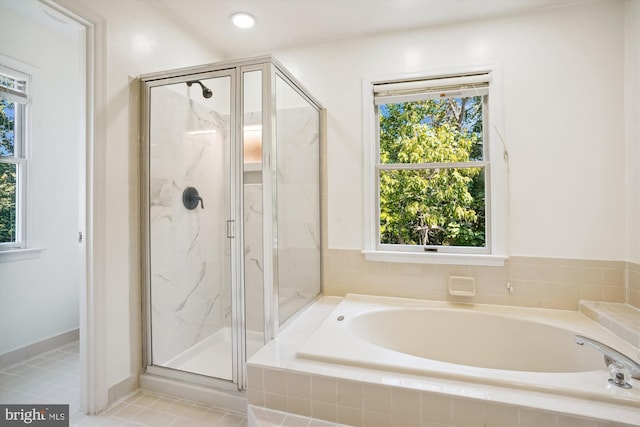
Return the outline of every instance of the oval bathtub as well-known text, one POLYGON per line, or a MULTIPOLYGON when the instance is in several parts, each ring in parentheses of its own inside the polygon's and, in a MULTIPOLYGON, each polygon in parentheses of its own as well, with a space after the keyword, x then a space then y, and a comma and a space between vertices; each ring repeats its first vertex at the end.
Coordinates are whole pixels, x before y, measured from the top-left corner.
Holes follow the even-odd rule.
POLYGON ((573 337, 577 334, 584 335, 602 342, 634 359, 638 360, 638 350, 594 322, 575 311, 554 310, 472 304, 458 304, 446 302, 354 295, 348 295, 298 350, 298 357, 367 368, 382 369, 386 371, 553 393, 640 407, 640 381, 630 379, 633 388, 627 390, 612 386, 608 382, 609 374, 601 353, 590 347, 577 345, 573 337))

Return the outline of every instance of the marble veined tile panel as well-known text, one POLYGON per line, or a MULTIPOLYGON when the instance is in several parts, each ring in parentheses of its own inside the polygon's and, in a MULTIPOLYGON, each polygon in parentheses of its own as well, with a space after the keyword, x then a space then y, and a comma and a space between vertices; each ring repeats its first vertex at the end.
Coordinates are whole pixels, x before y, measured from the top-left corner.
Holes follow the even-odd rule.
POLYGON ((196 344, 228 323, 230 310, 229 245, 226 235, 226 221, 229 217, 229 117, 185 97, 169 86, 152 88, 150 167, 151 313, 152 321, 154 362, 161 364, 196 344), (193 210, 186 209, 182 201, 182 194, 187 187, 195 187, 204 201, 202 205, 193 210))

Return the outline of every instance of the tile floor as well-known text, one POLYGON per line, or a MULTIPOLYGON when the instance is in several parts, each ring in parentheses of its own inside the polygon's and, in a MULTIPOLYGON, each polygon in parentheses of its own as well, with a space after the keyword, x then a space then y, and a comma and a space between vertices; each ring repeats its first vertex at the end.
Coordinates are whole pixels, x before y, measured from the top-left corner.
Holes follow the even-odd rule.
POLYGON ((69 403, 71 414, 79 409, 79 380, 80 376, 79 369, 79 345, 77 341, 31 358, 25 361, 0 369, 0 403, 69 403))
POLYGON ((0 403, 25 403, 30 404, 53 403, 70 404, 70 427, 99 426, 109 427, 132 426, 143 426, 202 427, 206 426, 233 427, 247 427, 247 418, 243 415, 227 412, 207 406, 140 391, 113 405, 100 415, 94 416, 86 416, 79 411, 80 381, 78 341, 31 358, 26 361, 0 369, 0 403))

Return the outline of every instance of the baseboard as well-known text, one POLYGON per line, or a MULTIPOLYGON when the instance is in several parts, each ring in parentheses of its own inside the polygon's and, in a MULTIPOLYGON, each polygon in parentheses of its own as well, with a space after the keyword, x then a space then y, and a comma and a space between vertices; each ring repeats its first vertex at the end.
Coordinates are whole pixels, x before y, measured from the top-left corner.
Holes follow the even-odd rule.
POLYGON ((108 406, 138 390, 139 386, 138 375, 136 374, 125 379, 115 384, 108 389, 108 406))
POLYGON ((0 369, 13 364, 25 361, 40 354, 50 351, 62 346, 79 340, 79 328, 76 328, 51 337, 5 353, 0 354, 0 369))

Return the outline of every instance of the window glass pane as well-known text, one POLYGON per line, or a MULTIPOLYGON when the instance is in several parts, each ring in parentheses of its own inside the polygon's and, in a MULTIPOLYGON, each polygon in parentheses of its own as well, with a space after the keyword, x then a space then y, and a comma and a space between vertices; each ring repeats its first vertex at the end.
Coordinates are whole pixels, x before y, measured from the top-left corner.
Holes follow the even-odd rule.
POLYGON ((380 205, 380 244, 485 247, 485 201, 484 168, 457 168, 406 170, 381 170, 379 175, 380 183, 379 201, 380 205))
POLYGON ((16 155, 15 130, 15 103, 0 97, 0 157, 11 157, 16 155))
POLYGON ((16 185, 17 165, 12 163, 0 163, 0 243, 16 242, 16 228, 17 218, 16 199, 17 189, 16 185))
POLYGON ((380 164, 409 163, 465 162, 483 160, 483 129, 482 96, 436 99, 379 105, 378 112, 380 124, 380 164))

